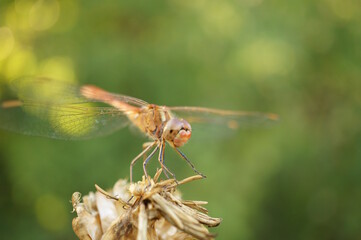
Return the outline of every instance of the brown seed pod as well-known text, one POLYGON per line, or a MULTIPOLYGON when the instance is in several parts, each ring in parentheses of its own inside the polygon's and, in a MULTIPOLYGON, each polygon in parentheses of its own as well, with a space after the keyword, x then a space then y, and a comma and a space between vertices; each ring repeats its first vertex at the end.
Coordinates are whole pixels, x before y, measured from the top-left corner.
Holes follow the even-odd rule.
POLYGON ((203 178, 199 175, 190 177, 178 182, 172 179, 157 182, 161 171, 160 169, 153 178, 144 179, 136 183, 130 184, 125 180, 118 180, 112 190, 106 191, 96 185, 97 192, 95 194, 91 192, 81 200, 80 193, 75 192, 72 197, 72 202, 74 210, 78 216, 74 218, 72 223, 73 229, 80 240, 87 239, 97 240, 134 239, 140 240, 153 239, 212 239, 216 236, 208 231, 208 227, 214 227, 220 225, 221 218, 212 218, 207 215, 208 211, 201 205, 208 203, 203 201, 190 201, 182 200, 179 193, 176 189, 178 185, 203 178))

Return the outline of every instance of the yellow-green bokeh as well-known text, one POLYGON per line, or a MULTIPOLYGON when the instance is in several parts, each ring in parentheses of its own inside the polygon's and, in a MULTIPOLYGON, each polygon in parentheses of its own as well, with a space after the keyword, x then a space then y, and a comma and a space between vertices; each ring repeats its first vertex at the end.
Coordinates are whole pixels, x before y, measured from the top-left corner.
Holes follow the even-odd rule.
MULTIPOLYGON (((361 165, 361 136, 359 124, 361 116, 361 8, 358 0, 282 1, 249 0, 237 1, 184 1, 180 0, 160 1, 11 0, 0 1, 0 98, 9 98, 8 89, 16 79, 34 76, 49 77, 67 83, 59 86, 31 85, 32 98, 40 102, 61 103, 45 112, 33 106, 24 108, 29 115, 45 119, 62 134, 77 137, 88 135, 93 129, 94 119, 91 111, 88 118, 78 119, 76 114, 85 111, 90 104, 68 104, 79 97, 68 93, 67 84, 93 84, 113 92, 134 96, 159 105, 194 105, 239 110, 273 112, 281 116, 278 124, 228 131, 207 126, 192 125, 192 137, 183 150, 201 172, 207 175, 206 180, 185 185, 181 189, 184 199, 207 200, 210 215, 224 218, 222 224, 212 231, 218 233, 219 239, 360 239, 361 165)), ((94 190, 94 182, 107 189, 119 178, 129 178, 129 163, 140 151, 145 138, 130 127, 110 136, 87 141, 59 141, 19 135, 0 130, 0 212, 0 237, 6 239, 75 239, 71 227, 72 207, 69 201, 73 192, 78 191, 84 194, 94 190)), ((194 173, 167 147, 166 162, 180 180, 194 173)), ((140 164, 135 166, 135 176, 140 177, 143 169, 140 164)), ((148 172, 154 172, 158 162, 153 158, 148 172)))

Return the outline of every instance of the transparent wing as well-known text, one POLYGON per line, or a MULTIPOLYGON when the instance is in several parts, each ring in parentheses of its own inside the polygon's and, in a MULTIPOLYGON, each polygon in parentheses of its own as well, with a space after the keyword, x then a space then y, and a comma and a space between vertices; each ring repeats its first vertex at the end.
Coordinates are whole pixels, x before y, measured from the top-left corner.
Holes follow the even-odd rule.
POLYGON ((0 107, 0 127, 4 129, 29 135, 41 136, 59 139, 73 140, 82 139, 86 139, 109 134, 125 126, 129 123, 127 117, 120 111, 112 107, 95 107, 88 103, 68 104, 56 105, 58 104, 45 104, 28 102, 26 101, 19 106, 9 107, 0 107))
POLYGON ((180 107, 168 107, 168 109, 176 115, 186 120, 191 123, 197 123, 214 124, 229 127, 227 128, 235 129, 243 127, 261 124, 266 124, 270 123, 275 122, 279 119, 278 115, 270 113, 249 112, 241 111, 233 111, 216 109, 199 107, 194 107, 182 106, 180 107))
MULTIPOLYGON (((109 134, 129 124, 129 120, 125 114, 124 109, 120 110, 119 109, 105 104, 101 101, 86 98, 80 93, 80 88, 76 85, 54 80, 43 78, 27 78, 14 81, 11 86, 16 96, 16 99, 1 101, 0 112, 0 128, 25 134, 61 139, 85 139, 99 136, 109 134)), ((125 102, 134 106, 142 106, 147 103, 141 100, 123 95, 111 94, 113 100, 125 102)))
MULTIPOLYGON (((104 101, 93 99, 88 98, 82 95, 81 90, 82 87, 75 84, 58 80, 42 77, 24 77, 11 82, 11 88, 16 94, 19 99, 29 101, 45 103, 53 103, 57 104, 72 103, 97 102, 102 102, 104 101)), ((139 107, 148 105, 148 103, 140 99, 124 95, 112 93, 107 93, 112 99, 139 107)))

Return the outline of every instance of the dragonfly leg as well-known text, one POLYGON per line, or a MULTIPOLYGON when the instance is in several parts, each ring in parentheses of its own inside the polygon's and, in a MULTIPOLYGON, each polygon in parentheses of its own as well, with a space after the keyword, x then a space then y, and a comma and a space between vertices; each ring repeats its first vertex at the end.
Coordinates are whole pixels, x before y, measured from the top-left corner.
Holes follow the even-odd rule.
POLYGON ((186 155, 182 153, 179 149, 175 147, 176 148, 174 148, 179 155, 185 160, 195 173, 199 174, 200 175, 204 178, 206 178, 206 176, 197 170, 196 169, 192 162, 185 156, 186 155))
MULTIPOLYGON (((147 148, 148 146, 153 144, 155 142, 145 142, 145 144, 144 142, 142 146, 143 150, 147 148)), ((147 158, 147 154, 145 153, 143 156, 143 161, 147 158)))
POLYGON ((157 146, 149 155, 143 162, 143 168, 146 179, 148 179, 148 174, 146 170, 146 166, 149 161, 153 156, 155 153, 159 148, 159 146, 157 146))
POLYGON ((138 155, 133 159, 130 165, 130 180, 131 184, 133 182, 132 179, 132 170, 134 165, 140 157, 144 155, 145 153, 149 151, 149 149, 153 147, 156 143, 157 142, 153 142, 153 144, 151 144, 147 147, 138 155))
POLYGON ((164 156, 165 142, 163 142, 165 141, 161 142, 161 144, 158 160, 160 162, 162 169, 166 170, 164 171, 163 171, 167 178, 169 179, 169 177, 167 173, 167 172, 176 180, 175 174, 170 171, 166 166, 164 163, 164 156))
POLYGON ((158 160, 161 165, 161 167, 163 171, 163 172, 167 178, 168 180, 169 178, 169 177, 166 171, 166 169, 164 165, 164 144, 163 141, 160 145, 160 149, 159 153, 158 160))

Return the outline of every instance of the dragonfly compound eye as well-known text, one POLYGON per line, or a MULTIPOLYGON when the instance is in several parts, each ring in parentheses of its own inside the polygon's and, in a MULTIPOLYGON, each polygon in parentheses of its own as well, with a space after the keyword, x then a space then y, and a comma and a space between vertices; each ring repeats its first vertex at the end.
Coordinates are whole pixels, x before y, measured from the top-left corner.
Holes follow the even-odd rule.
POLYGON ((191 136, 191 128, 190 124, 186 121, 182 119, 178 119, 174 118, 170 120, 169 120, 166 125, 164 129, 164 135, 163 135, 166 140, 175 147, 180 147, 184 145, 189 139, 191 136))

